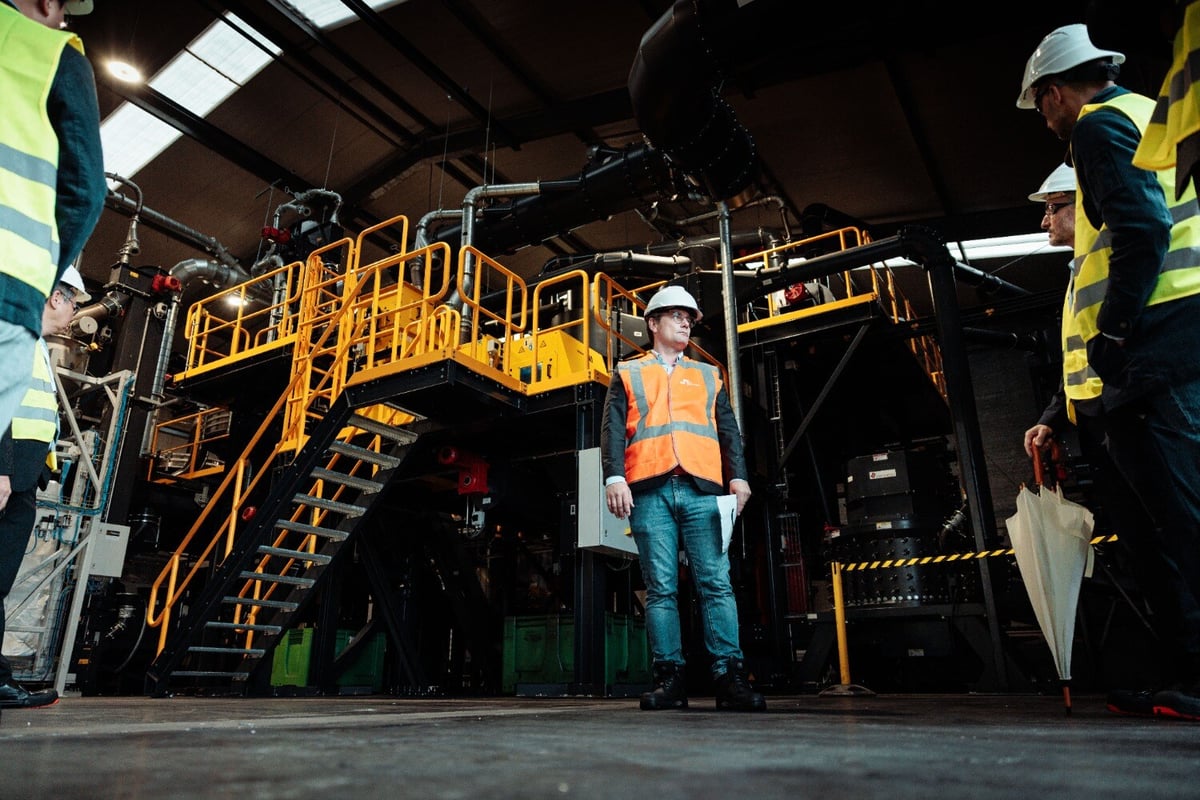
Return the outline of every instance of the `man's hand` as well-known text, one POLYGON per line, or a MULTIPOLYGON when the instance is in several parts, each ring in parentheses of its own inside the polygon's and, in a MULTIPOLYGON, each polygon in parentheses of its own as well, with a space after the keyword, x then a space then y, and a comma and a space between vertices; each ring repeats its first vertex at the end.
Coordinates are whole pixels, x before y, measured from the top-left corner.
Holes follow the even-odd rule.
POLYGON ((0 512, 3 512, 12 493, 11 486, 10 477, 6 475, 0 475, 0 512))
POLYGON ((1028 457, 1032 458, 1034 453, 1034 449, 1042 450, 1049 446, 1050 442, 1053 437, 1053 431, 1049 426, 1042 424, 1036 424, 1025 432, 1024 437, 1024 449, 1028 457))
POLYGON ((622 520, 627 518, 633 506, 632 494, 627 481, 618 481, 605 486, 605 492, 607 507, 617 518, 622 520))
POLYGON ((748 482, 741 479, 734 479, 729 482, 729 492, 737 496, 737 516, 741 514, 751 494, 751 490, 748 482))

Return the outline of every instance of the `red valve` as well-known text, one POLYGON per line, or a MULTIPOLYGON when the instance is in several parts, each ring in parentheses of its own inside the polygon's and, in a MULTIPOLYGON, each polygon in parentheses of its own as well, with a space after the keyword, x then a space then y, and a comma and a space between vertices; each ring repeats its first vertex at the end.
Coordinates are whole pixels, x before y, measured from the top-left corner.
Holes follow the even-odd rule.
POLYGON ((157 294, 178 292, 182 291, 182 284, 180 280, 174 276, 163 274, 159 274, 154 276, 151 283, 151 292, 157 294))
POLYGON ((290 241, 291 235, 287 229, 283 229, 270 226, 262 227, 262 238, 271 242, 279 244, 286 244, 290 241))

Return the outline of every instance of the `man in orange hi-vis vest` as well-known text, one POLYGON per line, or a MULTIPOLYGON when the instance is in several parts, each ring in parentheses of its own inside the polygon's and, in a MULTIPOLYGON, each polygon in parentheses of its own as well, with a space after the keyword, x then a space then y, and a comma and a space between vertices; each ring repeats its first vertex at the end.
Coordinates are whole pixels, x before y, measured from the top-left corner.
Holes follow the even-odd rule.
POLYGON ((682 543, 700 604, 705 645, 711 657, 717 710, 764 711, 766 699, 749 684, 739 642, 737 607, 729 577, 729 561, 722 540, 718 495, 733 495, 739 515, 750 496, 742 439, 726 388, 717 367, 685 357, 693 326, 702 316, 694 298, 680 286, 666 286, 653 296, 644 311, 653 349, 639 358, 617 365, 606 398, 601 434, 607 508, 620 519, 628 518, 637 547, 646 591, 647 627, 653 663, 653 689, 640 697, 642 710, 683 708, 688 705, 678 604, 679 550, 682 543))

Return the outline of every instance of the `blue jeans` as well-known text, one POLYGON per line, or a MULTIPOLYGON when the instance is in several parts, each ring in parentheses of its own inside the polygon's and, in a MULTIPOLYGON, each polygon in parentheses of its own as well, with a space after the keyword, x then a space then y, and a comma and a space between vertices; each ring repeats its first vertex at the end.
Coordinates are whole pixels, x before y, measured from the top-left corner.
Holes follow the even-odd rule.
POLYGON ((699 491, 688 476, 671 477, 660 487, 637 492, 633 496, 634 506, 630 515, 631 531, 637 546, 646 592, 647 627, 652 658, 655 663, 684 664, 678 601, 679 547, 682 542, 700 604, 704 643, 713 660, 712 671, 714 677, 728 672, 730 660, 741 660, 736 602, 730 581, 728 555, 720 551, 720 525, 716 497, 699 491))

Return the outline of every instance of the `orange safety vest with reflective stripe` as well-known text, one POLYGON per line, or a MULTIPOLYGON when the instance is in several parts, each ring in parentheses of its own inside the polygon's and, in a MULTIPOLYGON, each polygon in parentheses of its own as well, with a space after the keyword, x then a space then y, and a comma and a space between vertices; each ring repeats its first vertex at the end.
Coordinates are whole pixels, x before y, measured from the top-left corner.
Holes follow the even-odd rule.
POLYGON ((722 485, 722 461, 715 414, 716 401, 723 382, 716 366, 680 357, 670 373, 657 353, 649 353, 635 360, 619 364, 618 368, 627 396, 625 478, 631 484, 668 473, 680 465, 689 475, 722 485))
POLYGON ((29 19, 8 4, 0 3, 0 97, 4 98, 4 122, 0 126, 0 272, 30 286, 42 296, 50 295, 58 269, 60 244, 55 211, 57 198, 59 143, 45 105, 65 47, 69 45, 83 52, 82 40, 72 33, 50 29, 29 19))
MULTIPOLYGON (((1074 421, 1073 401, 1100 397, 1103 384, 1087 363, 1086 344, 1099 333, 1096 324, 1101 306, 1107 293, 1109 264, 1112 247, 1111 234, 1106 226, 1096 229, 1086 216, 1082 191, 1076 197, 1075 256, 1072 279, 1065 299, 1062 325, 1064 385, 1070 418, 1074 421)), ((1200 210, 1194 188, 1189 187, 1178 200, 1173 201, 1175 177, 1173 168, 1156 172, 1157 179, 1162 187, 1173 222, 1169 246, 1154 288, 1147 302, 1148 306, 1200 294, 1200 210)), ((1134 93, 1116 95, 1103 103, 1085 105, 1080 112, 1080 118, 1101 108, 1112 108, 1122 113, 1144 133, 1155 103, 1148 98, 1134 93)))

